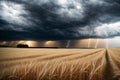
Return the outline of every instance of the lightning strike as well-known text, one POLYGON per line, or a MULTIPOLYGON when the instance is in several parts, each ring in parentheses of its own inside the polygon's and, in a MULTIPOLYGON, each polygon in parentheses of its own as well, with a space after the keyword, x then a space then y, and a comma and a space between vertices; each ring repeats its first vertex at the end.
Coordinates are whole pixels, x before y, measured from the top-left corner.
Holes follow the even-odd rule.
POLYGON ((66 48, 69 48, 70 44, 71 41, 69 39, 67 42, 66 48))
POLYGON ((99 39, 97 39, 95 45, 94 49, 95 48, 97 48, 98 47, 99 39))

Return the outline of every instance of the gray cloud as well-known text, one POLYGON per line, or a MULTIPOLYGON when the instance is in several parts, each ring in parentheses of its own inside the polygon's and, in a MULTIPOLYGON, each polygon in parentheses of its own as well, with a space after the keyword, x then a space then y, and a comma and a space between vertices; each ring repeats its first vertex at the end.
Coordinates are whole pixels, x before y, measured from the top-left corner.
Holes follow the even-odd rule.
POLYGON ((9 31, 13 31, 11 34, 11 39, 31 39, 35 40, 48 39, 73 39, 94 37, 94 38, 98 37, 103 38, 109 37, 120 36, 120 1, 116 0, 50 0, 19 0, 10 0, 6 1, 2 0, 1 2, 0 0, 0 26, 1 34, 5 33, 6 35, 6 36, 2 35, 1 37, 7 39, 8 39, 7 36, 8 34, 9 37, 9 31), (18 37, 14 37, 17 33, 18 37), (26 33, 26 35, 23 35, 23 33, 26 33))

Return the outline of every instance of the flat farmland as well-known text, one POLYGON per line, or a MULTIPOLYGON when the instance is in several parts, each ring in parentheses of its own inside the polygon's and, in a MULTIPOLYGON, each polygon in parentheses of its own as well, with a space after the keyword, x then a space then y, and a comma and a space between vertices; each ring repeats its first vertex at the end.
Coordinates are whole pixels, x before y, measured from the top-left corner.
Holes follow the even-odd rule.
POLYGON ((56 49, 38 48, 0 48, 0 80, 120 80, 120 50, 119 48, 103 49, 105 48, 97 49, 65 49, 60 48, 56 49))

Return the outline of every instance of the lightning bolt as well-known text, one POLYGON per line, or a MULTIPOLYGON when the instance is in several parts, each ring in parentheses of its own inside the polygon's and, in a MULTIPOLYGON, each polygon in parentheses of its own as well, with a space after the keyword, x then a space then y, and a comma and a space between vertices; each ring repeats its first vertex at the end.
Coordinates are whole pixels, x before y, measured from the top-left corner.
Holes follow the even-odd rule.
POLYGON ((68 40, 67 43, 66 47, 67 49, 70 45, 70 42, 72 41, 68 40))
POLYGON ((95 48, 97 48, 98 47, 99 39, 97 39, 95 44, 95 48))

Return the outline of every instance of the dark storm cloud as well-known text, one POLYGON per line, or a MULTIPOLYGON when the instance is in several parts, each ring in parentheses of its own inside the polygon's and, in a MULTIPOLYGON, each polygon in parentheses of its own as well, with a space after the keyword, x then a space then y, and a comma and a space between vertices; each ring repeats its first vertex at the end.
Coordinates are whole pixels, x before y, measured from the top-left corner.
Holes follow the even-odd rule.
POLYGON ((51 0, 19 0, 5 0, 7 1, 1 0, 0 3, 0 40, 13 40, 24 39, 29 40, 27 39, 36 40, 51 40, 49 39, 55 40, 74 39, 94 37, 94 38, 98 37, 103 38, 109 37, 120 36, 120 1, 118 0, 51 0))

